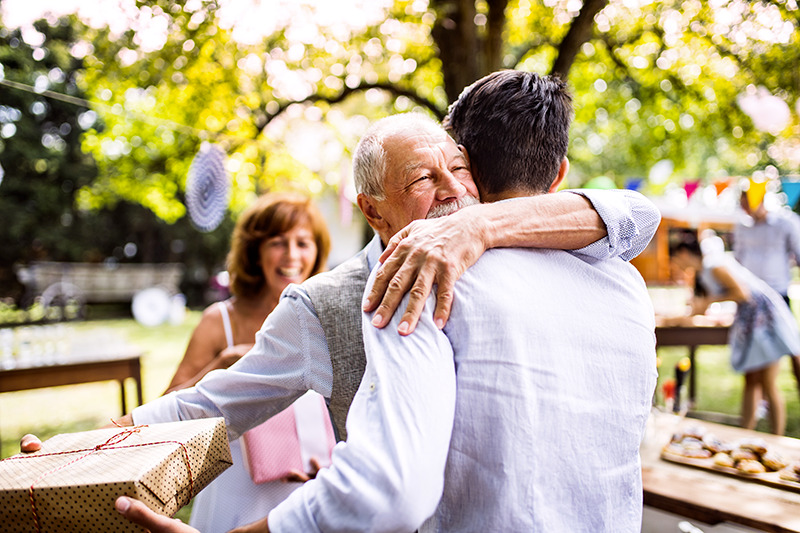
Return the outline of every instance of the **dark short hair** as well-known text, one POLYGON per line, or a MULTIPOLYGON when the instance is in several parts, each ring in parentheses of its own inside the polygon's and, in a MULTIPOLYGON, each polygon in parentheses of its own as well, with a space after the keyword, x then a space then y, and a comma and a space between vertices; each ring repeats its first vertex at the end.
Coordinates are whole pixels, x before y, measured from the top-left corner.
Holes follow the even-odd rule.
POLYGON ((534 73, 510 70, 502 70, 484 77, 465 89, 456 102, 451 105, 443 124, 456 141, 467 149, 474 178, 482 193, 500 193, 510 190, 523 190, 536 193, 546 192, 557 176, 562 161, 568 151, 569 129, 573 113, 571 99, 565 82, 556 77, 538 75, 534 73))
POLYGON ((238 296, 257 294, 264 286, 266 282, 260 263, 259 247, 263 241, 289 231, 300 224, 307 224, 311 229, 317 249, 317 255, 311 275, 324 271, 330 248, 330 237, 324 217, 309 197, 294 193, 269 193, 261 196, 246 209, 238 218, 232 237, 231 248, 227 257, 227 268, 231 278, 230 289, 232 294, 238 296))

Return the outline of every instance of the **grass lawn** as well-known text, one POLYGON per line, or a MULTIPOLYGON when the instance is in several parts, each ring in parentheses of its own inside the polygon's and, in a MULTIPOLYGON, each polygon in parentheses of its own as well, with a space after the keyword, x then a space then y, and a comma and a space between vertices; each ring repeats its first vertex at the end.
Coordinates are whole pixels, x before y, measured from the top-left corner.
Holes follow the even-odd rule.
MULTIPOLYGON (((697 377, 697 389, 695 410, 704 412, 719 413, 733 417, 738 417, 742 398, 743 377, 732 370, 729 363, 730 351, 727 346, 702 346, 697 349, 695 358, 697 377)), ((786 436, 800 438, 800 397, 797 384, 792 372, 790 358, 784 357, 781 361, 781 372, 779 378, 779 385, 786 401, 787 411, 786 436)), ((659 371, 659 394, 664 380, 675 376, 675 366, 681 358, 688 356, 688 349, 681 347, 665 347, 658 350, 661 360, 659 371)), ((762 431, 769 431, 767 420, 760 420, 756 429, 762 431)))

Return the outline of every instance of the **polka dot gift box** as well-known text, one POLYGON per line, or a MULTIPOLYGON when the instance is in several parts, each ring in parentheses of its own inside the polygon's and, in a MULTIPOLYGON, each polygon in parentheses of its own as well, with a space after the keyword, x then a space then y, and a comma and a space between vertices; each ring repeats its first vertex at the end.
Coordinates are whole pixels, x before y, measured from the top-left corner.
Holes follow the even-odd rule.
POLYGON ((140 528, 127 521, 115 510, 114 501, 122 494, 138 498, 153 510, 171 516, 232 463, 223 418, 209 419, 106 429, 58 435, 44 442, 41 451, 30 454, 19 454, 0 461, 0 529, 5 532, 141 532, 140 528))

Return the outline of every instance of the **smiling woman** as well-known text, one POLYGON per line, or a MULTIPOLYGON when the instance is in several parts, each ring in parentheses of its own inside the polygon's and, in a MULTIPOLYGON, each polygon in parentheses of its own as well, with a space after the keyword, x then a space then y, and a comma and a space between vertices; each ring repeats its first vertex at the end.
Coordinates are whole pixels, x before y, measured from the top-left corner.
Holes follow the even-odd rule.
POLYGON ((281 293, 291 283, 299 283, 324 269, 330 248, 330 239, 324 219, 310 199, 300 194, 264 194, 239 217, 233 233, 231 248, 227 260, 232 298, 208 306, 190 341, 185 354, 169 386, 168 391, 191 386, 210 370, 225 368, 237 360, 252 347, 256 333, 266 318, 278 303, 281 293))
MULTIPOLYGON (((246 209, 237 221, 227 262, 232 296, 207 308, 192 335, 184 356, 167 390, 171 391, 194 385, 209 371, 228 367, 249 351, 263 322, 276 306, 284 289, 291 283, 300 283, 324 269, 330 247, 330 239, 324 219, 310 199, 302 195, 273 193, 264 195, 246 209)), ((333 437, 323 400, 315 393, 308 393, 315 396, 304 397, 266 423, 245 434, 243 439, 230 442, 234 465, 199 494, 194 501, 191 524, 205 532, 226 531, 261 518, 301 484, 258 474, 266 470, 273 473, 279 468, 263 454, 280 450, 279 457, 293 456, 294 449, 286 442, 280 442, 281 429, 287 427, 296 432, 299 449, 320 449, 319 442, 325 442, 329 428, 331 446, 333 437), (260 430, 280 418, 277 424, 260 430), (250 464, 250 469, 245 467, 245 457, 250 464)))

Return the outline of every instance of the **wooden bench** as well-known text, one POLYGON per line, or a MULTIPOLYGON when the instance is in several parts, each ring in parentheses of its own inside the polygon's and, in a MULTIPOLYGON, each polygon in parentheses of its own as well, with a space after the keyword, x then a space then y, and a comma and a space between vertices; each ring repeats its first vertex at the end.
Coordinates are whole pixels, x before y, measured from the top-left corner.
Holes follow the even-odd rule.
POLYGON ((180 293, 179 287, 185 268, 181 263, 144 263, 140 264, 59 262, 33 262, 28 265, 16 269, 17 277, 26 288, 26 302, 30 303, 40 297, 43 307, 72 305, 81 307, 87 303, 124 303, 131 302, 136 294, 142 290, 154 287, 161 287, 171 294, 180 293))

